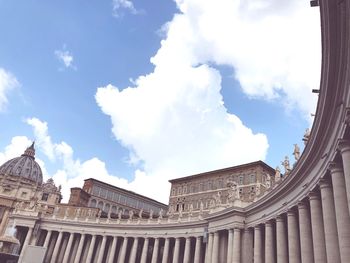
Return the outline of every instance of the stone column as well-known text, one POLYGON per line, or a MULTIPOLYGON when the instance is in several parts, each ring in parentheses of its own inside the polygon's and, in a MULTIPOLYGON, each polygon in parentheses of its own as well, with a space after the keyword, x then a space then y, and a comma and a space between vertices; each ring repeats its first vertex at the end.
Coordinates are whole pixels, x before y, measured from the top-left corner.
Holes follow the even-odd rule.
POLYGON ((350 141, 346 140, 340 140, 338 146, 339 149, 342 156, 342 162, 344 170, 344 176, 346 188, 347 198, 347 200, 349 211, 350 214, 350 141))
POLYGON ((331 186, 326 180, 321 180, 320 185, 322 204, 322 208, 324 224, 325 240, 326 244, 327 262, 337 263, 340 262, 340 255, 339 250, 338 235, 337 231, 335 211, 333 193, 331 186))
POLYGON ((178 236, 175 240, 175 244, 173 258, 173 263, 178 263, 179 261, 179 257, 180 243, 180 239, 178 236))
POLYGON ((265 223, 265 262, 268 263, 275 263, 275 246, 274 241, 273 226, 271 221, 269 221, 265 223))
POLYGON ((6 230, 6 226, 8 221, 9 212, 9 208, 4 207, 5 210, 3 214, 2 220, 0 226, 0 236, 4 234, 6 230))
POLYGON ((70 255, 72 254, 70 253, 72 244, 74 237, 74 233, 69 233, 69 236, 68 243, 65 250, 64 254, 63 263, 67 263, 70 255))
POLYGON ((213 243, 212 256, 212 261, 210 262, 214 263, 218 263, 219 257, 218 259, 219 255, 219 232, 217 231, 215 232, 214 233, 213 243))
POLYGON ((136 263, 137 250, 138 246, 138 237, 135 237, 133 243, 130 257, 130 261, 128 262, 132 263, 136 263))
POLYGON ((313 252, 313 247, 312 234, 310 216, 307 205, 303 202, 298 203, 299 218, 300 238, 301 254, 301 258, 303 263, 312 262, 314 261, 313 252))
MULTIPOLYGON (((254 263, 263 263, 262 245, 262 239, 261 228, 259 225, 254 227, 254 263)), ((230 262, 229 260, 228 262, 230 262)))
POLYGON ((300 251, 299 232, 297 223, 297 218, 296 214, 293 210, 289 210, 287 213, 288 236, 288 247, 289 263, 300 263, 301 261, 300 255, 300 251))
POLYGON ((169 238, 165 238, 165 243, 163 252, 162 263, 166 263, 168 262, 169 248, 170 239, 169 238))
POLYGON ((191 243, 191 239, 190 237, 186 237, 185 247, 184 254, 184 259, 183 263, 190 263, 190 257, 191 243))
POLYGON ((343 170, 341 165, 337 163, 331 163, 329 167, 332 179, 334 199, 336 218, 338 234, 339 246, 341 261, 345 262, 350 260, 350 220, 349 209, 347 201, 347 195, 345 185, 345 180, 343 170))
POLYGON ((200 263, 201 255, 201 245, 202 243, 201 238, 200 236, 196 238, 195 252, 194 259, 194 263, 200 263))
POLYGON ((159 238, 155 238, 153 249, 152 257, 151 262, 152 263, 157 263, 158 258, 159 242, 159 238))
POLYGON ((90 245, 88 249, 88 253, 86 261, 88 263, 93 262, 92 259, 94 248, 96 240, 96 235, 92 235, 92 237, 90 245))
POLYGON ((242 263, 253 263, 253 255, 254 251, 253 246, 253 233, 251 229, 250 228, 246 228, 245 230, 244 228, 243 237, 242 248, 243 254, 242 252, 241 259, 242 263))
POLYGON ((118 259, 118 263, 125 263, 126 251, 127 251, 128 237, 124 237, 124 238, 121 250, 120 255, 118 259))
POLYGON ((284 220, 282 216, 278 216, 276 219, 276 235, 277 255, 277 262, 280 263, 288 263, 288 259, 287 244, 286 236, 285 225, 284 220))
POLYGON ((47 235, 46 235, 43 247, 48 248, 48 245, 51 237, 52 231, 53 230, 48 230, 47 233, 47 235))
POLYGON ((115 251, 116 253, 117 237, 115 236, 114 235, 112 243, 111 248, 108 259, 108 263, 113 263, 114 261, 115 251))
POLYGON ((214 234, 212 233, 208 233, 208 240, 207 244, 206 251, 205 263, 211 263, 212 256, 213 240, 214 234))
POLYGON ((228 241, 227 258, 227 262, 232 262, 232 258, 233 254, 232 249, 233 251, 233 231, 234 231, 233 229, 229 229, 228 232, 228 241))
POLYGON ((25 250, 29 243, 32 236, 33 228, 31 227, 29 227, 26 237, 23 244, 20 256, 18 262, 22 262, 23 255, 25 250))
POLYGON ((105 247, 106 243, 107 237, 105 234, 102 239, 102 241, 100 249, 98 256, 97 263, 102 263, 103 258, 104 254, 105 247))
POLYGON ((57 257, 59 250, 59 249, 61 242, 63 234, 63 232, 59 232, 59 234, 57 240, 55 244, 54 250, 52 255, 51 262, 56 262, 57 257))
POLYGON ((233 250, 232 263, 240 263, 241 253, 241 230, 238 228, 234 228, 233 243, 233 250))
POLYGON ((149 242, 149 238, 147 236, 144 241, 142 252, 141 259, 141 263, 146 263, 147 259, 148 246, 149 242))
POLYGON ((74 262, 74 263, 78 263, 80 262, 80 258, 81 256, 84 243, 86 235, 87 234, 81 234, 81 237, 80 238, 78 247, 74 262))
POLYGON ((320 263, 327 263, 326 247, 325 242, 324 226, 322 212, 321 202, 320 198, 318 194, 312 191, 309 195, 310 206, 311 220, 312 233, 313 243, 314 258, 315 262, 320 263))

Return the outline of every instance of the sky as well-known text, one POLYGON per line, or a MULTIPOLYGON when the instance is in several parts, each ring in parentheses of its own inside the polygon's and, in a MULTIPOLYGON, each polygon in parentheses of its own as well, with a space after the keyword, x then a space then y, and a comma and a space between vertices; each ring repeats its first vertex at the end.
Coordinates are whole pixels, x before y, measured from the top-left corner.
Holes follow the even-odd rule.
POLYGON ((85 178, 94 178, 148 196, 164 203, 168 202, 171 179, 259 160, 264 161, 275 169, 287 155, 294 163, 293 151, 295 142, 303 149, 302 138, 307 127, 311 128, 318 96, 310 91, 319 88, 321 56, 319 8, 311 8, 308 1, 266 0, 152 0, 78 0, 74 1, 0 0, 0 124, 0 163, 20 155, 35 139, 36 159, 44 172, 44 179, 53 178, 56 184, 62 185, 63 202, 69 200, 70 187, 82 187, 85 178))

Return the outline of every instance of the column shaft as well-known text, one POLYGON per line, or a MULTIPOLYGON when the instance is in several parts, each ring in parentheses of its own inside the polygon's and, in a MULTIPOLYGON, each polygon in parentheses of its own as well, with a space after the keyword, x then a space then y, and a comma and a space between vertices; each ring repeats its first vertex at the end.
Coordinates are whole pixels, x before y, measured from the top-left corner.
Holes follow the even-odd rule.
POLYGON ((92 237, 90 245, 88 249, 88 253, 86 261, 88 263, 93 262, 92 259, 94 249, 96 240, 96 235, 92 235, 92 237))
POLYGON ((322 203, 322 208, 324 224, 325 240, 326 244, 327 262, 330 263, 339 263, 340 261, 339 245, 338 240, 338 235, 337 231, 335 211, 333 194, 332 192, 331 185, 326 181, 324 180, 320 182, 320 186, 322 203))
POLYGON ((163 252, 162 263, 166 263, 168 262, 169 248, 170 239, 168 238, 166 238, 165 241, 164 249, 163 252))
POLYGON ((190 263, 190 255, 191 245, 191 241, 190 237, 187 237, 186 240, 185 245, 184 260, 183 262, 186 263, 190 263))
POLYGON ((23 255, 26 248, 29 243, 32 236, 33 227, 32 229, 31 226, 28 230, 25 240, 23 244, 20 256, 18 262, 22 262, 23 255))
POLYGON ((48 245, 51 237, 52 231, 53 230, 48 230, 47 233, 47 235, 46 235, 43 247, 48 248, 48 245))
POLYGON ((275 248, 273 230, 273 226, 271 221, 265 223, 265 262, 268 263, 275 263, 275 248))
POLYGON ((157 263, 158 258, 159 242, 159 238, 155 238, 153 249, 152 258, 151 263, 157 263))
POLYGON ((124 238, 121 250, 120 255, 118 259, 118 262, 121 263, 125 263, 126 251, 127 251, 128 237, 124 237, 124 238))
POLYGON ((117 237, 115 236, 114 235, 113 239, 110 252, 109 254, 108 263, 113 263, 114 261, 115 251, 116 253, 117 237))
POLYGON ((97 263, 102 263, 103 258, 104 254, 105 248, 107 237, 105 234, 102 239, 102 241, 100 249, 98 256, 97 263))
POLYGON ((228 241, 227 258, 227 262, 232 262, 233 250, 233 229, 229 229, 228 232, 228 241))
POLYGON ((196 238, 195 252, 194 259, 194 263, 200 263, 201 255, 201 245, 202 243, 201 238, 200 236, 196 238))
POLYGON ((289 210, 287 213, 288 236, 288 247, 289 263, 301 263, 300 250, 299 232, 298 229, 296 213, 293 210, 289 210))
POLYGON ((235 263, 240 263, 241 255, 241 230, 238 228, 234 228, 233 243, 233 251, 232 262, 235 263))
POLYGON ((341 149, 340 150, 342 157, 342 162, 344 170, 344 176, 346 188, 347 200, 349 212, 350 214, 350 142, 346 140, 342 140, 337 147, 341 149))
POLYGON ((81 237, 80 238, 78 247, 74 262, 75 263, 79 263, 82 252, 83 247, 86 235, 87 234, 81 234, 81 237))
POLYGON ((310 205, 311 223, 313 243, 314 258, 315 262, 320 263, 326 263, 327 261, 326 248, 325 241, 324 226, 322 212, 321 202, 320 198, 318 194, 314 192, 313 192, 309 194, 310 205))
POLYGON ((282 216, 278 216, 276 219, 276 226, 277 254, 277 262, 280 263, 288 263, 288 259, 287 244, 286 236, 285 225, 284 220, 282 216))
POLYGON ((136 263, 137 250, 138 246, 138 237, 135 237, 133 243, 130 257, 130 261, 128 262, 132 263, 136 263))
POLYGON ((242 248, 243 254, 242 252, 241 259, 242 263, 253 263, 253 255, 254 251, 253 246, 253 233, 250 228, 246 228, 248 229, 244 229, 243 236, 242 248))
POLYGON ((212 255, 212 259, 211 262, 214 263, 218 263, 219 257, 218 259, 219 255, 219 233, 217 230, 214 234, 213 243, 212 255))
POLYGON ((145 238, 143 246, 141 259, 141 263, 146 263, 147 259, 148 250, 149 238, 145 238))
POLYGON ((208 240, 206 248, 206 252, 205 263, 211 263, 212 256, 213 240, 214 234, 212 233, 208 233, 208 240))
POLYGON ((63 263, 67 263, 70 255, 72 254, 70 253, 72 244, 74 237, 74 233, 69 233, 69 238, 68 243, 65 250, 64 254, 63 263))
MULTIPOLYGON (((254 229, 254 263, 263 263, 262 246, 262 239, 261 230, 260 226, 256 226, 254 229)), ((228 262, 230 262, 229 260, 228 262)))
POLYGON ((345 180, 343 171, 342 166, 336 163, 331 163, 330 168, 331 175, 332 179, 335 208, 337 227, 339 246, 341 261, 345 262, 350 260, 350 220, 349 209, 347 201, 347 195, 345 185, 345 180))
POLYGON ((174 254, 173 257, 173 263, 178 263, 179 261, 180 244, 180 239, 178 236, 175 240, 174 254))
POLYGON ((301 255, 301 259, 303 263, 312 262, 314 261, 313 252, 312 234, 310 217, 307 205, 305 203, 301 202, 298 204, 299 218, 300 235, 301 255))
POLYGON ((55 244, 54 250, 52 255, 51 262, 56 262, 57 257, 58 253, 62 238, 63 234, 63 232, 59 232, 59 234, 57 240, 55 244))

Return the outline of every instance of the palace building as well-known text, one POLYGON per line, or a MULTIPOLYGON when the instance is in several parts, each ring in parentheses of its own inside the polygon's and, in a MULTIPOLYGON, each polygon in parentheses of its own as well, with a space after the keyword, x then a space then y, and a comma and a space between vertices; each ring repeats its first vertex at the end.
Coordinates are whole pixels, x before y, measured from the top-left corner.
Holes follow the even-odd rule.
POLYGON ((288 263, 348 263, 350 258, 350 18, 350 1, 312 0, 312 6, 319 5, 322 37, 322 63, 317 112, 305 148, 300 156, 296 150, 297 162, 291 169, 287 168, 284 176, 261 161, 172 180, 168 207, 145 197, 93 179, 87 179, 82 189, 73 187, 69 204, 61 204, 60 188, 51 180, 43 182, 40 166, 35 162, 34 145, 30 146, 23 155, 8 161, 0 167, 0 243, 7 239, 18 247, 19 262, 99 263, 103 262, 158 263, 288 263), (9 238, 11 228, 16 234, 9 238))

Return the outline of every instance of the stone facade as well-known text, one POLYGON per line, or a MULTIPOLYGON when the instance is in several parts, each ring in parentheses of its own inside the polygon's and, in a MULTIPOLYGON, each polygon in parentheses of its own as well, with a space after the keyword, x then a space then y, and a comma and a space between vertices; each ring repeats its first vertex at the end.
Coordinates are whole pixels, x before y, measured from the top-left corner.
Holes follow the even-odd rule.
POLYGON ((169 202, 169 213, 176 215, 183 214, 181 215, 201 213, 207 213, 211 210, 219 210, 236 205, 237 206, 243 207, 263 196, 266 192, 274 186, 274 181, 275 170, 263 162, 260 161, 251 163, 227 168, 203 173, 176 179, 170 180, 171 188, 169 202))
POLYGON ((128 217, 131 212, 136 216, 143 216, 158 215, 161 209, 165 214, 168 209, 168 206, 157 201, 133 192, 91 178, 85 180, 83 188, 72 188, 69 204, 72 205, 80 204, 80 206, 85 206, 93 208, 97 208, 102 211, 102 215, 116 218, 120 212, 123 217, 128 217))

